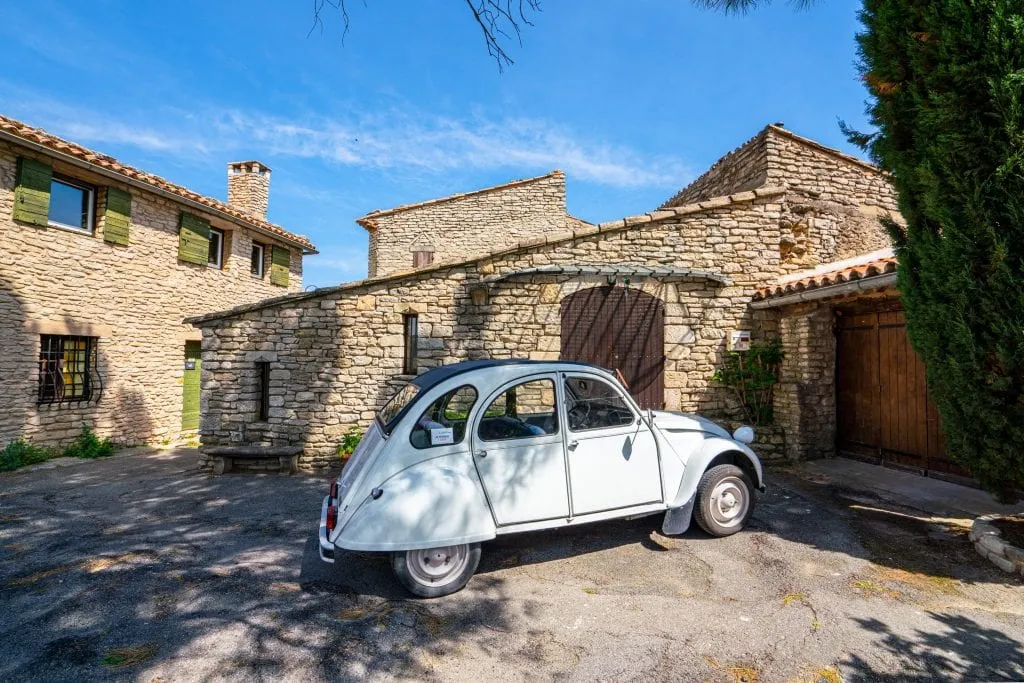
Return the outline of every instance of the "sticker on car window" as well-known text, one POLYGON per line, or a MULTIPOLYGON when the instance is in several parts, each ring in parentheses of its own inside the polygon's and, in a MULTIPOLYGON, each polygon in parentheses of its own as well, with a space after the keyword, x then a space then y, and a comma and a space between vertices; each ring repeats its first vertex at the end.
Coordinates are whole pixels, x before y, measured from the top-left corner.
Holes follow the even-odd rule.
POLYGON ((451 428, 442 428, 438 429, 430 429, 430 439, 431 445, 435 445, 454 444, 454 430, 451 428))

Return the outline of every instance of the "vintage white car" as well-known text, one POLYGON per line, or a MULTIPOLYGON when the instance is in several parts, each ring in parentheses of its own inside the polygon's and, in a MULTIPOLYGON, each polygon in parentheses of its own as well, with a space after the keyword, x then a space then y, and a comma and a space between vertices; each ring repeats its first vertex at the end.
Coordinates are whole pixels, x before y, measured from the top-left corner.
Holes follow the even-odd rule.
POLYGON ((403 387, 380 411, 322 504, 318 550, 323 561, 333 562, 338 549, 391 552, 394 572, 407 590, 420 597, 436 597, 460 590, 475 572, 481 554, 480 543, 502 534, 553 528, 611 519, 665 513, 663 533, 683 534, 694 517, 706 532, 719 537, 738 532, 752 513, 756 490, 763 490, 762 467, 749 445, 755 437, 751 427, 741 427, 732 434, 707 419, 684 414, 640 409, 619 381, 609 372, 580 362, 508 361, 470 361, 431 369, 403 387))

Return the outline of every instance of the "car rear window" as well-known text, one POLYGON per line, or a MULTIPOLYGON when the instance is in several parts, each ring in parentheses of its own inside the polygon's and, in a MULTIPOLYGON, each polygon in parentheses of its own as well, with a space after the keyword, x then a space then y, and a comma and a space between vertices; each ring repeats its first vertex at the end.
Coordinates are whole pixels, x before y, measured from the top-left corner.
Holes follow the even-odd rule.
POLYGON ((398 390, 395 394, 376 415, 384 434, 390 434, 404 410, 416 397, 422 389, 414 383, 408 383, 398 390))

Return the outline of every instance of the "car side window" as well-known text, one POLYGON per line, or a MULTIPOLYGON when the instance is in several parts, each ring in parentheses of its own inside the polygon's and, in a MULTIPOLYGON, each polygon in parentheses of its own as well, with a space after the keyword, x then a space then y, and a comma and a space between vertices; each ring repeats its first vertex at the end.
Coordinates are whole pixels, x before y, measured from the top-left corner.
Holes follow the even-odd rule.
POLYGON ((416 422, 410 436, 411 444, 416 448, 421 449, 461 443, 465 436, 468 416, 477 399, 477 391, 473 386, 465 385, 444 394, 429 405, 416 422))
POLYGON ((485 410, 478 428, 478 437, 484 441, 492 441, 527 438, 558 433, 558 415, 555 397, 555 385, 551 379, 542 379, 522 383, 509 388, 497 396, 485 410))
POLYGON ((597 429, 619 427, 631 424, 635 418, 634 413, 618 391, 606 382, 592 377, 566 377, 565 382, 565 397, 569 429, 575 432, 597 429))

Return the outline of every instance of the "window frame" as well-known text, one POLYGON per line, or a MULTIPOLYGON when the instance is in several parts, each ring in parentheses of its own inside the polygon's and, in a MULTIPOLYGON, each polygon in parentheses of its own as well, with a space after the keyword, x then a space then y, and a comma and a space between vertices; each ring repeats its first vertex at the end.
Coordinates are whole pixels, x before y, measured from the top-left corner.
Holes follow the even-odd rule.
POLYGON ((47 210, 47 223, 49 227, 72 231, 85 234, 95 234, 96 201, 97 191, 96 187, 83 181, 60 174, 55 173, 51 174, 50 196, 52 202, 53 184, 57 183, 86 192, 87 196, 87 227, 71 225, 57 221, 51 219, 47 210))
POLYGON ((418 325, 419 314, 415 313, 407 313, 403 315, 403 374, 410 375, 416 375, 418 372, 418 342, 419 338, 418 325))
MULTIPOLYGON (((566 428, 569 434, 584 434, 601 430, 610 430, 636 426, 638 420, 642 419, 635 409, 630 400, 617 386, 601 377, 590 375, 567 373, 562 376, 563 403, 565 407, 566 428), (619 399, 632 416, 631 421, 623 424, 602 426, 579 429, 573 428, 569 416, 570 409, 569 405, 570 389, 568 385, 569 381, 574 379, 598 382, 608 387, 619 399)), ((573 399, 574 402, 580 399, 573 399)))
MULTIPOLYGON (((562 427, 561 410, 561 401, 559 396, 558 377, 553 375, 542 375, 514 380, 490 395, 487 403, 482 405, 475 420, 473 438, 482 443, 496 444, 531 439, 537 439, 560 436, 562 427), (539 382, 550 382, 553 401, 554 432, 492 439, 484 438, 480 433, 480 428, 487 417, 488 412, 495 402, 511 390, 529 384, 539 382)), ((507 415, 507 401, 505 410, 507 415)))
MULTIPOLYGON (((94 394, 102 391, 102 383, 98 388, 94 386, 93 375, 97 370, 99 337, 83 335, 40 334, 39 339, 39 347, 37 377, 37 405, 70 404, 90 403, 94 398, 94 394), (67 359, 65 346, 67 342, 80 343, 84 342, 81 358, 72 359, 76 364, 81 363, 82 367, 80 372, 71 371, 71 375, 81 375, 81 394, 68 396, 65 392, 66 387, 64 363, 67 359)), ((76 382, 72 381, 71 388, 75 388, 76 382)))
POLYGON ((255 361, 257 372, 257 422, 267 422, 269 419, 270 377, 270 367, 271 363, 268 361, 255 361))
POLYGON ((266 245, 260 242, 254 241, 252 243, 252 251, 250 257, 250 274, 253 278, 264 279, 266 271, 266 245), (257 249, 259 250, 259 265, 258 272, 253 272, 252 267, 257 249))
POLYGON ((409 432, 410 445, 417 450, 426 450, 448 446, 455 446, 463 444, 467 439, 471 431, 470 427, 473 415, 473 411, 480 399, 480 391, 476 386, 470 383, 466 383, 445 392, 429 403, 419 415, 409 432), (438 401, 446 399, 441 408, 442 417, 450 404, 453 397, 459 392, 467 388, 472 390, 474 397, 466 412, 465 428, 460 439, 449 444, 428 444, 421 447, 412 441, 421 420, 438 401))
POLYGON ((216 261, 210 261, 208 256, 208 261, 207 266, 212 268, 223 269, 224 263, 224 248, 226 237, 226 230, 219 228, 211 227, 209 229, 209 244, 211 247, 214 241, 213 237, 216 233, 218 237, 217 242, 217 250, 216 261))
POLYGON ((413 256, 413 261, 412 266, 415 268, 423 268, 432 265, 434 257, 434 250, 415 250, 412 252, 413 256))

